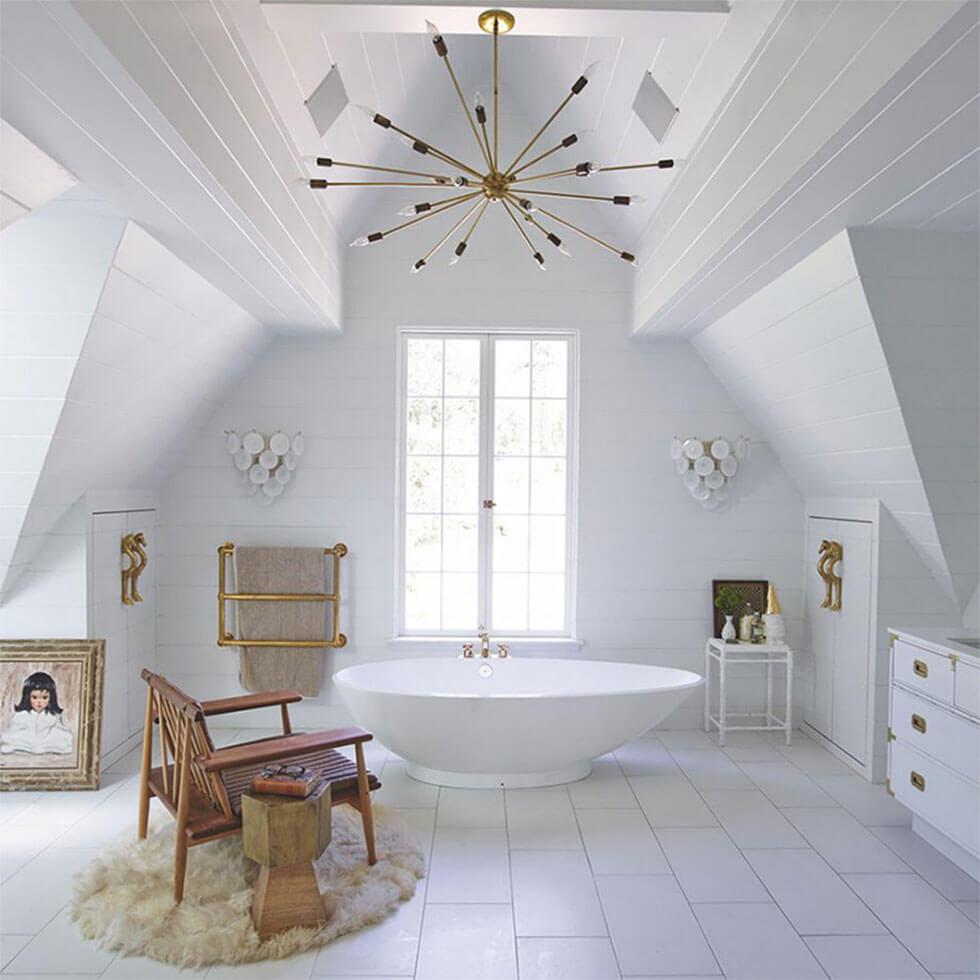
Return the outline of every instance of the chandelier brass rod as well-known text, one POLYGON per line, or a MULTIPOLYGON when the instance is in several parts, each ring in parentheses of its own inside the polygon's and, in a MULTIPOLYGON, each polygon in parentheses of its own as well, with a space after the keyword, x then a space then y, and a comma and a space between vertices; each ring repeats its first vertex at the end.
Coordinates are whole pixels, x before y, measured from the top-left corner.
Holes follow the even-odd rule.
POLYGON ((463 244, 468 243, 469 238, 471 237, 477 225, 486 211, 491 202, 492 201, 488 198, 482 202, 482 208, 477 214, 472 224, 462 240, 463 244))
MULTIPOLYGON (((539 230, 546 236, 549 234, 548 230, 543 226, 530 214, 523 211, 523 208, 521 212, 521 217, 539 230)), ((508 194, 508 198, 515 204, 519 204, 518 200, 512 195, 508 194)))
POLYGON ((492 158, 493 160, 492 169, 496 170, 498 161, 499 147, 499 94, 498 77, 499 73, 498 64, 499 28, 498 20, 495 16, 493 24, 493 86, 494 108, 494 142, 492 158))
POLYGON ((330 164, 316 164, 319 166, 342 167, 423 177, 431 177, 438 183, 444 182, 448 186, 453 186, 453 178, 447 175, 374 165, 369 165, 331 159, 330 164))
POLYGON ((508 177, 512 179, 519 173, 534 165, 552 154, 565 147, 566 143, 562 141, 550 149, 529 161, 519 168, 508 173, 508 177))
MULTIPOLYGON (((481 125, 481 129, 486 150, 485 151, 488 157, 492 158, 493 154, 490 143, 485 120, 481 125)), ((492 163, 491 169, 495 168, 495 163, 492 163)))
POLYGON ((614 196, 607 196, 560 192, 541 190, 533 190, 526 192, 530 195, 541 196, 550 196, 571 199, 578 199, 600 201, 610 203, 615 203, 614 196))
POLYGON ((526 243, 529 249, 533 255, 538 252, 530 238, 521 226, 517 218, 511 211, 512 206, 506 198, 502 198, 501 202, 504 206, 505 211, 513 222, 516 228, 526 243))
POLYGON ((458 81, 447 54, 442 59, 446 66, 453 84, 458 96, 463 110, 481 153, 485 158, 488 167, 492 170, 492 163, 484 148, 465 98, 458 81))
POLYGON ((389 122, 388 128, 405 137, 411 139, 415 142, 424 145, 432 154, 446 162, 450 163, 454 166, 464 170, 482 181, 483 175, 473 168, 453 157, 417 136, 400 128, 392 122, 389 122))
POLYGON ((674 159, 663 159, 647 163, 628 165, 605 166, 599 168, 599 172, 607 172, 625 170, 653 168, 669 169, 674 166, 674 159))
POLYGON ((474 206, 455 223, 446 233, 429 251, 423 258, 421 262, 426 263, 445 243, 455 232, 480 206, 484 202, 477 202, 474 206))
POLYGON ((572 167, 557 171, 531 175, 514 179, 509 182, 516 184, 543 179, 547 179, 568 176, 576 175, 576 168, 572 167))
MULTIPOLYGON (((333 187, 360 186, 385 187, 425 187, 431 189, 459 189, 452 185, 446 185, 434 184, 428 181, 322 181, 323 187, 311 181, 311 189, 327 189, 333 187)), ((482 193, 481 190, 474 193, 482 193)))
POLYGON ((622 251, 609 243, 586 231, 553 213, 539 207, 538 211, 572 230, 581 236, 591 241, 612 252, 618 256, 622 256, 622 251))
POLYGON ((571 90, 569 93, 543 124, 514 160, 507 168, 505 172, 511 174, 516 166, 560 113, 567 105, 576 93, 571 90))
POLYGON ((416 224, 426 219, 442 213, 447 210, 459 204, 481 195, 483 191, 479 191, 461 196, 442 203, 418 216, 384 231, 381 234, 386 237, 398 231, 416 224))

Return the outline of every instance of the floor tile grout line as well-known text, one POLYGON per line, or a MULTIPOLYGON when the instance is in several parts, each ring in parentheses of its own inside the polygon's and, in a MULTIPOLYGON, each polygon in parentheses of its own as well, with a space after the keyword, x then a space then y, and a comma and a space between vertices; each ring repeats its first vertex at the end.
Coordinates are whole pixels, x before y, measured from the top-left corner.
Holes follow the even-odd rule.
MULTIPOLYGON (((442 787, 437 787, 432 829, 428 857, 428 864, 421 899, 422 909, 420 914, 416 947, 413 968, 411 975, 412 979, 418 974, 422 940, 424 932, 428 893, 433 857, 435 852, 436 836, 438 827, 439 805, 441 801, 442 787)), ((385 768, 389 761, 385 760, 385 768)), ((406 778, 410 778, 406 772, 406 778)))
MULTIPOLYGON (((690 902, 687 897, 665 850, 648 815, 644 809, 629 778, 624 775, 631 791, 636 799, 641 812, 654 837, 667 865, 670 870, 670 875, 676 884, 681 895, 687 905, 693 920, 696 925, 698 930, 718 969, 720 975, 724 974, 718 955, 709 940, 700 921, 694 911, 690 902)), ((670 754, 669 750, 657 736, 655 736, 658 745, 670 754)), ((690 784, 690 781, 682 770, 680 770, 685 780, 690 784)))
MULTIPOLYGON (((569 800, 580 839, 582 843, 582 848, 589 870, 596 901, 602 915, 606 931, 606 937, 612 951, 620 977, 624 976, 618 953, 613 942, 607 914, 598 889, 597 877, 590 853, 584 838, 578 812, 571 797, 571 793, 568 789, 569 800)), ((621 770, 617 759, 616 766, 621 770)))
POLYGON ((505 838, 507 843, 507 853, 508 873, 511 902, 511 917, 514 941, 515 976, 520 980, 521 966, 519 953, 518 932, 516 917, 516 907, 514 891, 513 858, 513 851, 511 844, 507 790, 503 787, 502 791, 503 801, 505 838))

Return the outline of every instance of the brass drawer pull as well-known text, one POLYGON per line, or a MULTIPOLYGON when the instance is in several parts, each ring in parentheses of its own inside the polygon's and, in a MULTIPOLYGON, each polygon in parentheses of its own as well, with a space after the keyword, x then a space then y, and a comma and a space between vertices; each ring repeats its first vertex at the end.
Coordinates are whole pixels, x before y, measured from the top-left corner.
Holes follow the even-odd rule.
POLYGON ((910 781, 913 787, 920 791, 925 792, 925 778, 917 772, 911 770, 910 775, 910 781))
POLYGON ((927 724, 925 719, 921 716, 917 714, 912 714, 911 719, 911 726, 918 732, 925 734, 927 730, 927 724))
POLYGON ((923 678, 928 677, 928 665, 924 662, 918 659, 913 661, 913 669, 915 674, 923 678))

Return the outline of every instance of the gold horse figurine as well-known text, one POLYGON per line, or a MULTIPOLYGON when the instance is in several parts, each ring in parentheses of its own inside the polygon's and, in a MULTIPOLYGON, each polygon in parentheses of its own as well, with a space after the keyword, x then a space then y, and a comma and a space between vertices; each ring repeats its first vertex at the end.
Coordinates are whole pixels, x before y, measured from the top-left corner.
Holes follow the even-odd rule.
POLYGON ((817 567, 818 572, 825 584, 825 597, 820 607, 836 611, 841 610, 842 594, 842 578, 836 571, 836 567, 843 559, 843 545, 839 542, 824 539, 821 543, 817 567))
POLYGON ((129 561, 129 566, 122 570, 122 603, 128 606, 144 600, 138 589, 138 578, 147 565, 148 558, 145 550, 146 540, 142 532, 124 535, 121 542, 121 552, 129 561))

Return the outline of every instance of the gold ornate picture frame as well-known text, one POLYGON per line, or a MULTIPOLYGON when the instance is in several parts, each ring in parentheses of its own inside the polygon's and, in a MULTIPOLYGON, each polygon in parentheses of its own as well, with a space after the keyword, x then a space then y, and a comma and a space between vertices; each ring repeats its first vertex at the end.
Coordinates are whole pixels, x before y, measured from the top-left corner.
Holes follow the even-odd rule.
POLYGON ((50 640, 0 640, 0 791, 97 789, 99 785, 105 656, 105 640, 54 639, 50 640))

